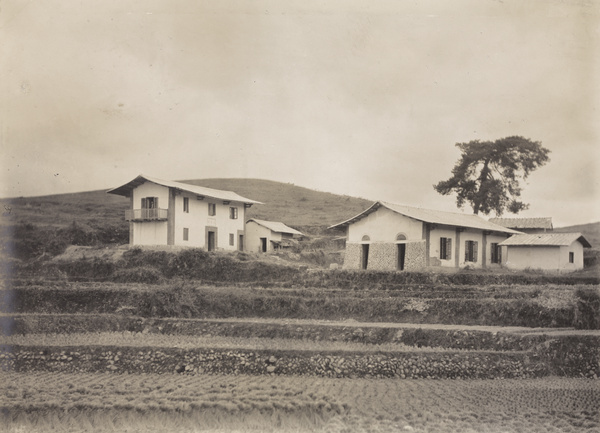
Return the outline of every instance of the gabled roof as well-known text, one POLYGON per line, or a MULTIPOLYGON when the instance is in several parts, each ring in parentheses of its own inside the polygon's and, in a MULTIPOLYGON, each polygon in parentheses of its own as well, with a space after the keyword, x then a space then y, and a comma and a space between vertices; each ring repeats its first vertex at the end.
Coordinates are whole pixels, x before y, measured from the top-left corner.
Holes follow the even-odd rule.
POLYGON ((254 219, 250 219, 246 222, 250 222, 252 221, 273 231, 273 232, 286 233, 301 235, 303 236, 304 234, 288 226, 281 222, 268 221, 264 220, 254 219))
POLYGON ((241 196, 233 192, 214 189, 178 182, 159 179, 143 175, 140 175, 131 181, 119 187, 108 190, 107 193, 125 196, 130 196, 132 190, 146 182, 151 182, 163 186, 192 193, 201 196, 213 198, 226 201, 234 201, 249 204, 262 204, 261 202, 255 201, 241 196))
POLYGON ((489 221, 495 224, 514 229, 518 230, 521 229, 553 229, 552 221, 552 217, 538 217, 534 218, 490 218, 489 221))
POLYGON ((521 234, 512 236, 498 244, 502 246, 570 246, 574 241, 578 241, 586 248, 590 248, 591 244, 585 239, 581 233, 540 233, 538 234, 521 234))
POLYGON ((426 209, 390 203, 381 201, 376 201, 371 207, 354 217, 345 221, 329 227, 332 228, 346 226, 355 222, 378 210, 379 208, 384 207, 399 214, 421 221, 428 223, 478 229, 505 233, 518 234, 521 232, 498 225, 492 223, 474 214, 467 214, 426 209))

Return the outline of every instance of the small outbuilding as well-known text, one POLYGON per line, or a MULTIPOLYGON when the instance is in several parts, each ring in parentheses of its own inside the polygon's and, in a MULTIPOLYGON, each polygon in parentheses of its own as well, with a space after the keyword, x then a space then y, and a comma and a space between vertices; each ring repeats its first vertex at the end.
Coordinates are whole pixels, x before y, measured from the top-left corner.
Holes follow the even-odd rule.
POLYGON ((245 232, 246 230, 246 250, 252 252, 269 252, 291 247, 297 243, 297 239, 305 235, 301 232, 290 227, 281 222, 269 221, 257 219, 251 219, 246 222, 245 232))
POLYGON ((512 236, 499 244, 505 251, 503 264, 510 269, 537 269, 559 271, 574 271, 583 268, 583 248, 591 248, 590 243, 579 233, 538 233, 536 234, 522 234, 512 236))

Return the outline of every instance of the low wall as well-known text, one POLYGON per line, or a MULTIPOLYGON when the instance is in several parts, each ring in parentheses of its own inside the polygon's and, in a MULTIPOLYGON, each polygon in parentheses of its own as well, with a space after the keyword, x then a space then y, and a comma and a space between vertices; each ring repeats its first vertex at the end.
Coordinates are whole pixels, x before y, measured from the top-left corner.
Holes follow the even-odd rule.
POLYGON ((426 378, 431 379, 462 378, 466 379, 519 378, 541 377, 549 374, 547 366, 542 362, 532 359, 524 353, 488 353, 480 352, 470 353, 448 352, 418 353, 411 352, 386 354, 380 353, 326 353, 265 350, 257 351, 230 349, 195 349, 128 347, 59 347, 14 346, 2 348, 0 352, 0 368, 4 371, 26 372, 43 371, 80 373, 86 372, 144 373, 218 374, 281 375, 353 378, 426 378))

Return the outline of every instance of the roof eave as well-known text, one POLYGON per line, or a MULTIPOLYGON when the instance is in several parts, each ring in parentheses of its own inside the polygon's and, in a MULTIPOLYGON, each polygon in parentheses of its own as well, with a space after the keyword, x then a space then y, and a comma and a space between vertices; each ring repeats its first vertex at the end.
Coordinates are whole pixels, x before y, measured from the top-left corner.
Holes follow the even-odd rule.
MULTIPOLYGON (((108 193, 129 197, 132 190, 146 182, 150 182, 167 188, 172 188, 179 191, 186 191, 194 194, 198 194, 190 189, 186 189, 183 183, 181 187, 164 184, 159 183, 153 179, 143 175, 138 175, 135 179, 121 186, 105 191, 108 193)), ((240 199, 224 199, 221 197, 217 197, 206 194, 204 195, 208 197, 219 200, 224 200, 233 201, 245 204, 264 204, 264 203, 243 197, 231 191, 224 191, 222 192, 232 193, 238 196, 240 199)), ((194 186, 191 183, 190 186, 194 186)))
POLYGON ((334 225, 328 227, 327 229, 339 228, 342 227, 347 226, 365 217, 379 208, 379 207, 384 206, 381 202, 377 201, 364 211, 349 219, 334 225))

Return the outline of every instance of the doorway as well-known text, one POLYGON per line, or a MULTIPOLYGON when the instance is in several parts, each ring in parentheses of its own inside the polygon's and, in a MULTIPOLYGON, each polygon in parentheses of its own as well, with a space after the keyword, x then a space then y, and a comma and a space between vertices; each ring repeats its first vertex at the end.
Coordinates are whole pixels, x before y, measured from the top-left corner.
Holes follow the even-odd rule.
POLYGON ((244 235, 239 235, 238 248, 239 251, 244 251, 244 235))
POLYGON ((362 270, 366 270, 368 266, 369 246, 369 244, 362 244, 362 250, 361 265, 362 270))
POLYGON ((215 232, 213 231, 208 231, 208 251, 215 251, 215 246, 216 248, 215 241, 215 232))
POLYGON ((262 237, 260 238, 261 244, 261 252, 267 252, 267 239, 266 237, 262 237))
POLYGON ((397 244, 397 269, 401 271, 404 270, 405 262, 405 255, 406 245, 404 244, 397 244))

